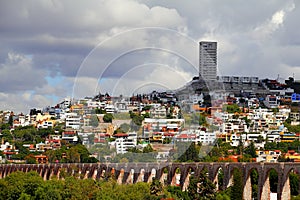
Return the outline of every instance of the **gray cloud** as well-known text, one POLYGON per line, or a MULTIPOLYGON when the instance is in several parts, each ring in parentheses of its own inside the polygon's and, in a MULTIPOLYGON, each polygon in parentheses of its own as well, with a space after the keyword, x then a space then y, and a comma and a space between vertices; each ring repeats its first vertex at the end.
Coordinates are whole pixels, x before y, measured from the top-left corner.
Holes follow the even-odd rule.
MULTIPOLYGON (((276 78, 279 72, 284 79, 293 74, 300 76, 298 51, 300 47, 298 20, 300 16, 299 3, 293 0, 283 1, 268 0, 264 1, 257 0, 246 2, 231 0, 226 2, 215 0, 203 0, 189 3, 178 0, 171 1, 161 0, 114 0, 70 1, 47 0, 39 1, 29 0, 25 1, 0 1, 0 41, 1 45, 0 54, 0 101, 4 105, 11 98, 16 100, 23 95, 28 96, 35 102, 42 97, 46 98, 48 94, 59 97, 72 94, 72 87, 78 81, 90 88, 87 92, 92 92, 99 87, 108 93, 113 83, 117 83, 118 77, 122 77, 123 85, 125 80, 130 92, 138 84, 149 83, 150 79, 159 83, 165 70, 164 65, 173 68, 178 76, 188 78, 197 75, 198 50, 197 42, 201 40, 211 40, 218 41, 218 61, 220 74, 255 75, 262 77, 276 78), (135 34, 126 34, 126 31, 145 27, 159 27, 171 29, 173 33, 166 31, 135 31, 135 34), (56 78, 61 77, 59 83, 54 83, 46 77, 56 78), (98 85, 98 78, 106 81, 98 85), (136 66, 147 65, 135 71, 136 66), (148 63, 160 63, 157 67, 148 63), (189 41, 188 36, 194 39, 189 41)), ((170 87, 179 85, 167 78, 170 87)), ((86 95, 82 91, 78 94, 86 95)))

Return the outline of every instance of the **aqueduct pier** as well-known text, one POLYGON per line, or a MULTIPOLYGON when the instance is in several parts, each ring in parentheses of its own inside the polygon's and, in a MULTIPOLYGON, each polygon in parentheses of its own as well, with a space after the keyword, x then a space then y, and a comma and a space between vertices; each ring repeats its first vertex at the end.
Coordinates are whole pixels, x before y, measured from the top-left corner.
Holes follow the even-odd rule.
MULTIPOLYGON (((217 163, 212 163, 112 163, 90 164, 34 164, 4 164, 0 165, 0 178, 4 178, 13 172, 18 171, 28 172, 31 171, 35 171, 46 180, 53 178, 63 179, 66 174, 78 177, 82 179, 87 178, 92 178, 98 180, 112 176, 120 183, 127 184, 139 182, 151 182, 153 177, 159 179, 162 183, 170 185, 179 184, 183 189, 187 189, 190 174, 194 174, 195 176, 199 175, 202 170, 206 169, 209 177, 215 184, 220 185, 225 189, 232 184, 232 175, 235 168, 239 169, 243 174, 243 197, 245 200, 252 199, 252 190, 250 174, 252 170, 256 170, 259 174, 258 183, 258 199, 270 199, 270 192, 269 173, 271 169, 275 169, 278 174, 277 199, 285 200, 290 199, 290 190, 289 175, 291 172, 300 173, 300 163, 217 163), (223 184, 218 183, 218 175, 220 170, 224 172, 223 184)), ((298 190, 300 191, 300 185, 298 190)))

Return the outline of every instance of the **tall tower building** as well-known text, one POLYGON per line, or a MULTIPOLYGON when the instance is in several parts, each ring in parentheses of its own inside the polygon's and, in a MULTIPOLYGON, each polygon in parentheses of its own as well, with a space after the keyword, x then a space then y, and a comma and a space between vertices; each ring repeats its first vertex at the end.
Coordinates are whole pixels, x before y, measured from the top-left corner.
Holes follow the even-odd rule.
POLYGON ((199 79, 201 79, 201 77, 206 81, 216 81, 217 77, 217 42, 215 42, 201 41, 199 47, 199 79))

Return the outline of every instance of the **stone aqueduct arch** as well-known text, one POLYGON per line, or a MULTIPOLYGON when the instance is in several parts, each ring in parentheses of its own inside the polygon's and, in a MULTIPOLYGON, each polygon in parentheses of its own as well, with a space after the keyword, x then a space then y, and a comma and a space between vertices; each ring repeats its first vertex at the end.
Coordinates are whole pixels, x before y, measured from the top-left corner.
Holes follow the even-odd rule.
POLYGON ((218 172, 221 167, 224 173, 223 188, 224 189, 229 186, 231 181, 233 169, 236 168, 240 169, 243 173, 243 184, 244 192, 243 196, 245 200, 251 199, 251 187, 250 174, 252 170, 257 170, 259 175, 258 186, 258 199, 270 199, 270 191, 268 179, 270 170, 275 169, 278 174, 278 186, 277 191, 278 200, 281 199, 285 200, 290 198, 289 173, 292 171, 300 172, 300 163, 112 163, 90 164, 83 164, 79 163, 77 164, 0 164, 0 178, 4 178, 13 172, 18 171, 28 172, 31 171, 36 171, 45 180, 51 179, 51 177, 56 177, 60 179, 64 178, 63 173, 75 176, 82 179, 91 178, 99 180, 112 176, 121 184, 141 182, 151 182, 152 170, 155 169, 156 173, 154 178, 161 180, 164 173, 164 168, 168 171, 166 179, 166 184, 170 185, 174 185, 174 178, 176 174, 176 169, 180 169, 180 177, 179 184, 183 189, 187 188, 189 177, 189 171, 192 170, 195 176, 199 175, 202 170, 206 168, 208 171, 208 176, 213 182, 217 183, 218 172))

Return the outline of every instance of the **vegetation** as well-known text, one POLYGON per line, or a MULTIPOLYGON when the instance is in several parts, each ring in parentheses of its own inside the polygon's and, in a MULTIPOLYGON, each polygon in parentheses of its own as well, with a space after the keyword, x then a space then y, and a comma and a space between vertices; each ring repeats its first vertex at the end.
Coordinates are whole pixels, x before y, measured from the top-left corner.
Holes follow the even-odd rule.
POLYGON ((111 113, 108 113, 103 116, 103 121, 106 123, 111 123, 114 117, 113 116, 111 113))
POLYGON ((90 124, 92 127, 97 127, 99 123, 99 121, 97 115, 91 115, 90 124))
POLYGON ((233 104, 229 105, 225 105, 223 106, 223 110, 228 112, 229 113, 240 113, 241 111, 240 107, 236 104, 233 104))
POLYGON ((296 140, 294 141, 289 143, 283 142, 268 142, 266 143, 264 148, 267 150, 280 150, 281 152, 285 153, 289 150, 293 150, 298 151, 300 145, 300 141, 296 140))
POLYGON ((183 199, 187 200, 202 199, 218 199, 228 199, 231 189, 225 191, 217 192, 215 191, 216 187, 208 178, 206 170, 202 170, 198 177, 193 175, 190 178, 190 183, 186 191, 182 191, 180 187, 176 186, 163 186, 158 179, 153 178, 152 183, 146 183, 142 182, 134 184, 122 185, 117 184, 116 180, 111 176, 107 176, 98 181, 91 179, 79 179, 62 172, 61 171, 61 176, 65 178, 60 180, 55 179, 44 181, 37 172, 30 171, 26 173, 19 171, 13 173, 3 179, 0 180, 0 199, 64 199, 107 199, 134 200, 147 199, 151 200, 168 199, 172 199, 176 200, 183 199))
POLYGON ((194 142, 190 143, 184 142, 181 142, 176 144, 177 148, 178 146, 177 154, 178 152, 178 161, 181 162, 195 162, 199 161, 199 152, 201 147, 200 145, 196 145, 194 142))
MULTIPOLYGON (((142 182, 134 184, 122 185, 117 184, 113 176, 106 176, 97 181, 92 179, 79 179, 61 171, 61 176, 64 179, 58 180, 54 178, 50 180, 44 181, 38 173, 33 171, 25 173, 20 171, 15 172, 0 180, 0 199, 119 199, 123 200, 132 199, 149 199, 153 200, 166 199, 172 199, 176 200, 183 199, 187 200, 202 199, 222 200, 237 199, 242 199, 243 191, 242 172, 236 168, 233 171, 233 185, 224 191, 220 190, 217 192, 216 187, 208 177, 206 169, 202 170, 198 176, 191 175, 189 185, 186 191, 182 191, 180 187, 176 186, 163 186, 159 180, 154 178, 151 183, 146 183, 142 182)), ((292 199, 299 199, 298 188, 299 175, 291 172, 290 179, 292 199)), ((250 173, 252 188, 252 196, 255 200, 257 196, 258 173, 255 169, 250 173)), ((277 177, 277 173, 271 170, 269 174, 270 178, 270 188, 272 192, 276 192, 278 182, 277 177)), ((222 175, 218 181, 222 182, 222 175)))
POLYGON ((242 184, 243 186, 243 181, 242 181, 243 179, 241 170, 240 170, 236 168, 233 171, 233 185, 231 187, 231 192, 230 199, 233 200, 238 200, 243 199, 243 189, 242 184))
POLYGON ((206 170, 202 170, 198 178, 191 176, 190 181, 188 188, 188 192, 190 199, 201 199, 203 200, 210 199, 208 200, 215 199, 215 190, 216 186, 210 180, 207 175, 207 171, 206 170))

